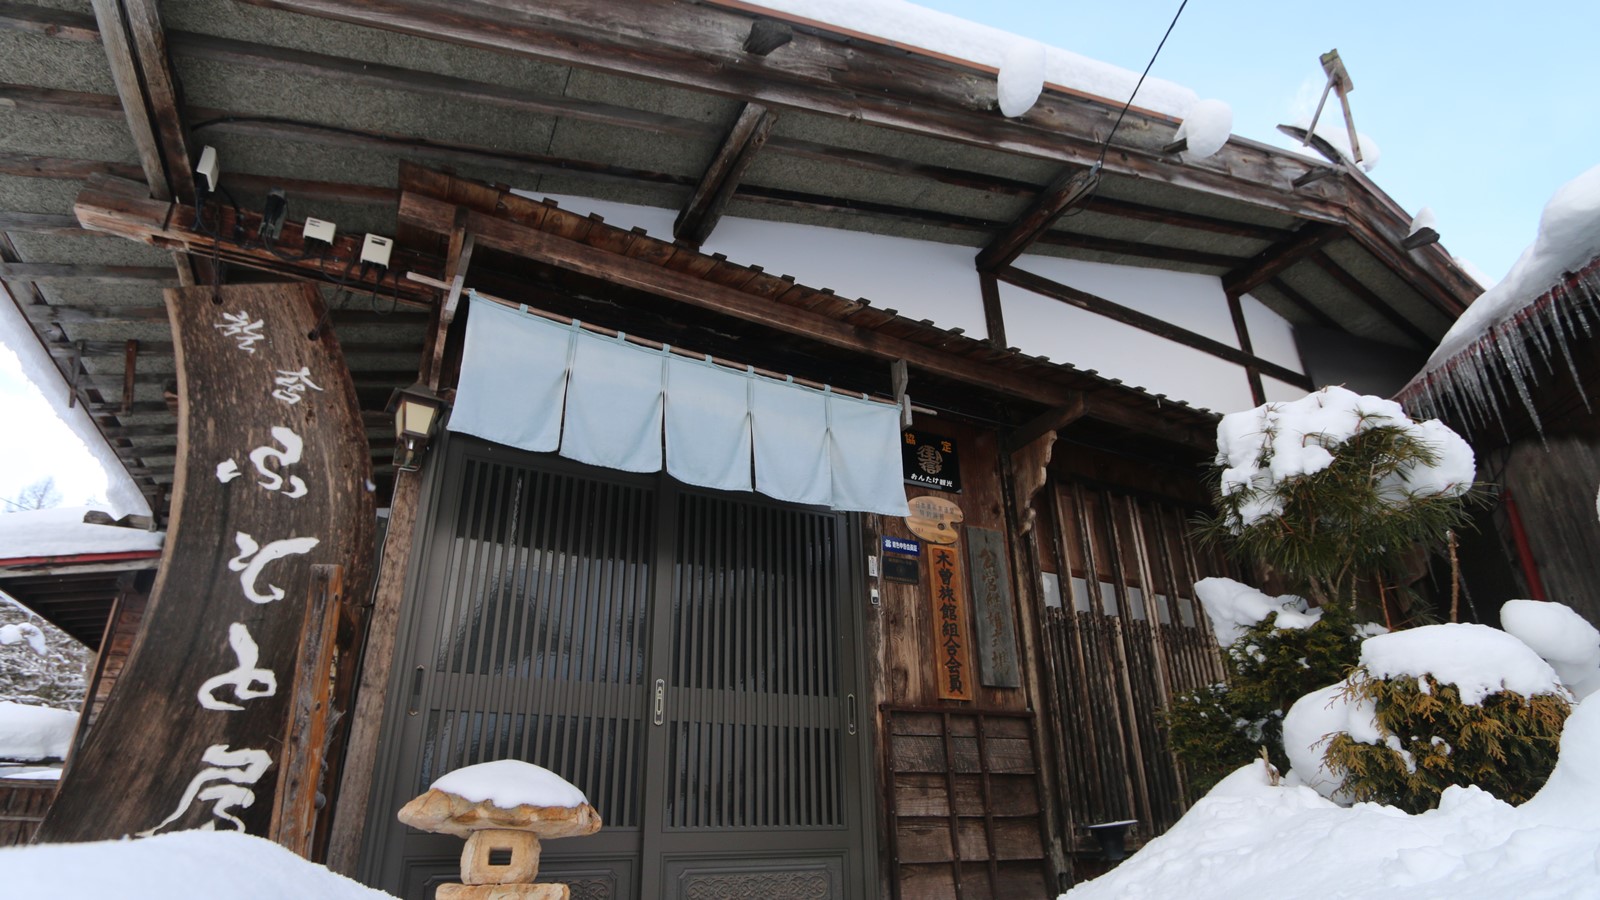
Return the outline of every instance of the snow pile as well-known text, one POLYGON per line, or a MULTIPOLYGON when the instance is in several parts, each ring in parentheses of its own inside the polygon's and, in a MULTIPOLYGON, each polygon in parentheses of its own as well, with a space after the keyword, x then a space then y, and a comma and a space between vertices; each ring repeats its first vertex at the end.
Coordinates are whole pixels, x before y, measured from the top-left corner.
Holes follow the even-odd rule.
POLYGON ((1416 628, 1369 638, 1362 643, 1360 663, 1374 678, 1389 680, 1430 675, 1439 683, 1456 685, 1463 704, 1478 705, 1488 695, 1505 690, 1526 697, 1549 693, 1564 694, 1568 693, 1552 667, 1522 641, 1504 631, 1479 624, 1444 624, 1416 628))
POLYGON ((1324 756, 1333 735, 1342 732, 1363 743, 1376 744, 1383 743, 1376 719, 1375 707, 1365 699, 1351 698, 1348 682, 1340 682, 1301 697, 1285 715, 1282 728, 1283 745, 1291 767, 1289 781, 1309 787, 1324 797, 1337 800, 1342 796, 1342 778, 1329 770, 1324 763, 1324 756))
POLYGON ((1224 146, 1232 131, 1233 115, 1231 107, 1220 99, 1202 100, 1190 107, 1175 134, 1174 139, 1185 139, 1188 145, 1181 155, 1185 161, 1204 159, 1214 155, 1224 146))
MULTIPOLYGON (((915 48, 962 60, 1005 73, 1007 63, 1018 44, 1035 41, 900 0, 760 0, 761 7, 838 30, 874 36, 894 45, 915 48)), ((1043 81, 1120 104, 1128 101, 1138 83, 1140 74, 1057 48, 1045 48, 1043 81)), ((1140 86, 1133 105, 1178 119, 1200 98, 1191 90, 1151 76, 1140 86)))
POLYGON ((1414 216, 1407 236, 1416 234, 1425 228, 1437 230, 1437 217, 1431 207, 1423 207, 1414 216))
MULTIPOLYGON (((1337 151, 1342 159, 1369 173, 1375 168, 1382 154, 1377 142, 1370 136, 1358 130, 1357 135, 1362 155, 1361 161, 1356 164, 1349 138, 1349 130, 1340 112, 1335 109, 1325 109, 1323 114, 1317 121, 1315 135, 1323 139, 1337 151)), ((1308 129, 1311 123, 1311 116, 1307 115, 1296 119, 1292 126, 1303 130, 1308 129)))
POLYGON ((25 643, 37 655, 42 656, 46 655, 46 645, 44 633, 38 626, 26 622, 22 623, 0 625, 0 646, 25 643))
POLYGON ((552 807, 577 807, 587 803, 585 795, 574 785, 547 769, 521 760, 499 760, 456 769, 435 781, 430 788, 452 794, 474 803, 487 801, 500 808, 511 809, 521 805, 552 807))
POLYGON ((1592 814, 1600 799, 1600 705, 1581 704, 1567 721, 1561 741, 1561 759, 1545 788, 1521 807, 1513 807, 1476 788, 1447 787, 1438 809, 1416 816, 1373 803, 1344 808, 1302 785, 1272 786, 1261 762, 1253 763, 1225 779, 1171 829, 1112 872, 1063 895, 1071 900, 1183 897, 1187 900, 1233 900, 1240 897, 1271 897, 1275 900, 1397 897, 1467 900, 1571 900, 1600 896, 1600 823, 1592 814))
POLYGON ((1560 603, 1515 599, 1504 604, 1499 612, 1503 629, 1520 640, 1546 661, 1575 696, 1582 699, 1600 688, 1600 631, 1570 608, 1560 603))
POLYGON ((1319 621, 1322 609, 1310 609, 1305 599, 1292 595, 1271 597, 1256 589, 1228 578, 1208 577, 1195 583, 1195 591, 1211 622, 1219 646, 1227 647, 1243 636, 1246 631, 1272 614, 1276 613, 1275 627, 1285 629, 1303 629, 1319 621))
POLYGON ((124 900, 284 900, 313 897, 319 900, 389 900, 391 895, 368 888, 313 863, 268 840, 235 832, 184 831, 145 839, 73 844, 49 844, 0 849, 0 861, 5 895, 17 897, 97 897, 124 900))
POLYGON ((1273 403, 1225 416, 1218 425, 1216 465, 1224 466, 1221 488, 1224 497, 1245 489, 1256 492, 1240 509, 1241 528, 1282 512, 1282 499, 1273 492, 1280 483, 1325 470, 1334 460, 1334 449, 1355 435, 1375 427, 1392 426, 1405 430, 1417 441, 1430 446, 1438 460, 1432 465, 1412 465, 1397 471, 1391 484, 1379 485, 1385 496, 1398 503, 1410 497, 1463 494, 1471 487, 1476 470, 1472 449, 1457 435, 1439 421, 1413 422, 1397 402, 1363 395, 1332 385, 1292 402, 1273 403))
POLYGON ((1018 117, 1024 115, 1037 101, 1043 90, 1047 57, 1044 45, 1031 41, 1018 41, 1008 50, 997 77, 997 97, 1002 114, 1008 117, 1018 117))
POLYGON ((27 761, 64 758, 68 752, 78 718, 77 714, 69 711, 40 706, 27 705, 8 701, 0 701, 0 759, 27 761))
POLYGON ((90 507, 57 507, 46 509, 0 514, 0 562, 11 559, 145 551, 160 551, 165 534, 135 528, 85 523, 84 515, 94 510, 90 507))

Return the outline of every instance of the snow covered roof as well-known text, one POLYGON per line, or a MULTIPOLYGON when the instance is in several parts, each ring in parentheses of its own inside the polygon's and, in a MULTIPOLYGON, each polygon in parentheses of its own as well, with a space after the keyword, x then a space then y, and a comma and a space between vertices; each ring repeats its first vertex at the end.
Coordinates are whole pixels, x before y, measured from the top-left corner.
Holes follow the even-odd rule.
POLYGON ((1537 428, 1541 424, 1530 389, 1537 374, 1532 357, 1536 352, 1547 371, 1561 365, 1576 376, 1577 369, 1569 342, 1588 336, 1600 313, 1600 168, 1599 164, 1560 187, 1545 206, 1536 237, 1502 281, 1484 292, 1447 332, 1425 366, 1397 397, 1415 412, 1442 416, 1453 409, 1464 420, 1488 424, 1490 416, 1502 421, 1501 403, 1510 405, 1513 391, 1537 428))
MULTIPOLYGON (((1121 105, 1132 96, 1140 74, 1066 50, 1043 45, 1032 39, 901 0, 765 0, 758 4, 728 4, 749 8, 764 8, 794 22, 804 22, 860 36, 903 49, 919 51, 1001 73, 1028 70, 1052 88, 1121 105), (1038 66, 1035 59, 1042 54, 1043 66, 1038 66)), ((1184 118, 1199 98, 1192 90, 1170 81, 1147 76, 1133 101, 1137 108, 1176 119, 1184 118)))
POLYGON ((112 525, 92 524, 84 521, 85 514, 95 511, 90 507, 59 507, 47 509, 0 514, 0 566, 72 559, 95 558, 118 554, 134 554, 147 555, 160 552, 165 533, 112 525))

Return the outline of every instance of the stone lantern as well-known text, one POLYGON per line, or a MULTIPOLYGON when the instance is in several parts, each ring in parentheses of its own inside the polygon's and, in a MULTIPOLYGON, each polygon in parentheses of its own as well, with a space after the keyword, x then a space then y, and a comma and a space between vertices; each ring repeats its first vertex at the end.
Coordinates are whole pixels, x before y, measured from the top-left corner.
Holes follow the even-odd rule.
POLYGON ((557 883, 533 884, 538 870, 541 839, 589 835, 602 828, 601 817, 576 788, 544 768, 518 761, 506 760, 458 769, 435 782, 429 791, 407 803, 397 815, 404 824, 427 831, 466 838, 461 864, 462 883, 439 885, 435 900, 568 900, 569 886, 557 883))

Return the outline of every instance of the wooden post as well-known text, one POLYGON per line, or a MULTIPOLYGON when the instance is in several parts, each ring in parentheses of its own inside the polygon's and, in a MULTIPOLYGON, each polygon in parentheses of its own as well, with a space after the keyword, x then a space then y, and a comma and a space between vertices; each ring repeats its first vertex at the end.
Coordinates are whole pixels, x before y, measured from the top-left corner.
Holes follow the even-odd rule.
POLYGON ((344 567, 339 565, 317 565, 312 567, 312 597, 304 617, 299 660, 295 675, 280 764, 282 768, 276 805, 268 837, 302 857, 311 858, 318 809, 317 798, 323 771, 330 721, 331 672, 343 597, 344 567))

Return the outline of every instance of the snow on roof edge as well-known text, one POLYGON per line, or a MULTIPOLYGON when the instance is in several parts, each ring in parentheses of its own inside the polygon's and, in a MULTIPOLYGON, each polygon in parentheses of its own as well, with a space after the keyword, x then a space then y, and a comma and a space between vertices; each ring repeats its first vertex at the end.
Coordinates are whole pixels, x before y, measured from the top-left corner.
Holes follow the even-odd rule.
MULTIPOLYGON (((900 0, 705 0, 712 5, 769 15, 796 24, 806 25, 997 73, 1007 56, 1007 47, 1018 42, 1040 43, 1033 39, 900 0)), ((1045 84, 1052 89, 1121 107, 1133 92, 1140 74, 1065 49, 1043 45, 1046 53, 1045 84)), ((1200 98, 1192 89, 1158 77, 1145 77, 1131 110, 1179 121, 1200 98)))

